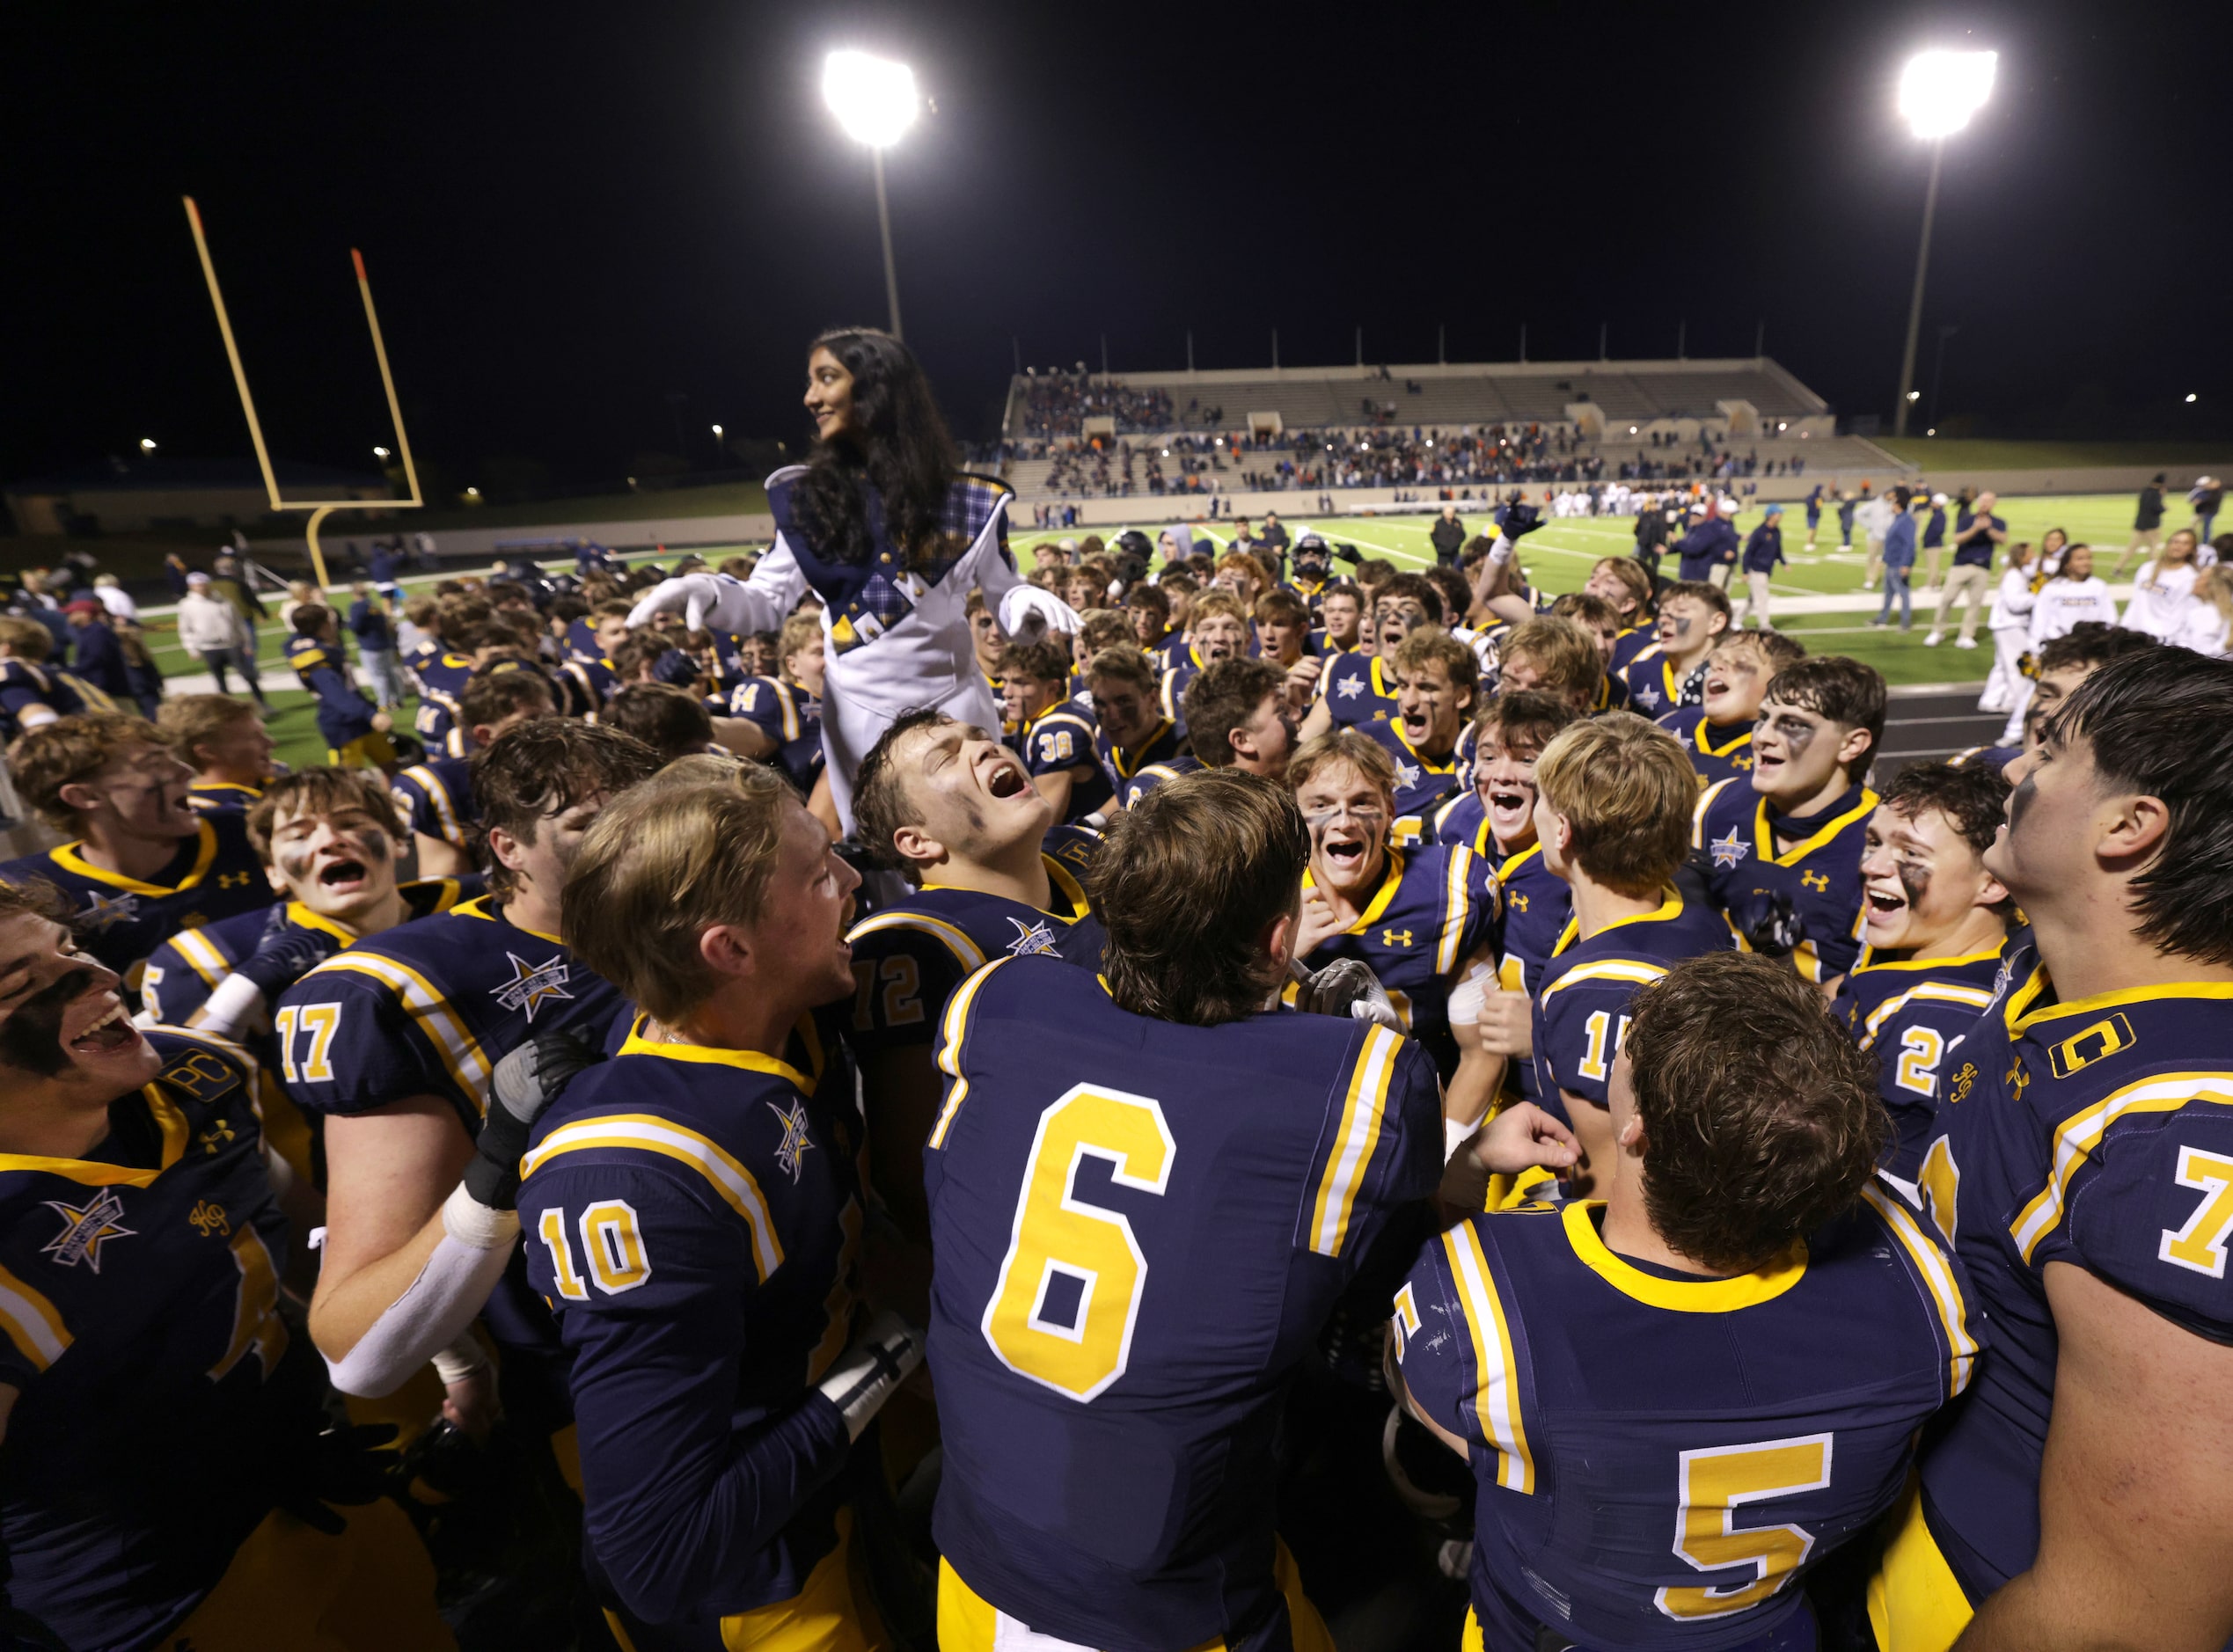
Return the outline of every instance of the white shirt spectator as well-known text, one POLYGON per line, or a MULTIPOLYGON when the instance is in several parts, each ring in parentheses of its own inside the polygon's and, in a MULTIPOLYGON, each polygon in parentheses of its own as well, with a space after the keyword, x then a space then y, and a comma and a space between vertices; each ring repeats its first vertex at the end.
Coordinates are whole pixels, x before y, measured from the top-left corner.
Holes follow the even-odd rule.
POLYGON ((2035 649, 2044 643, 2067 634, 2078 624, 2092 620, 2115 625, 2119 618, 2113 601, 2109 596, 2105 581, 2096 574, 2079 581, 2060 576, 2049 581, 2036 596, 2031 630, 2032 645, 2035 649))
POLYGON ((2030 583, 2030 567, 2010 567, 2001 577, 1988 615, 1988 628, 1995 631, 2015 630, 2029 632, 2036 598, 2030 583))
POLYGON ((2182 626, 2186 610, 2195 603, 2194 588, 2198 574, 2193 563, 2166 567, 2158 560, 2152 560, 2140 570, 2134 593, 2121 621, 2126 627, 2169 641, 2182 626))
POLYGON ((96 578, 93 594, 112 617, 129 621, 137 621, 137 610, 135 602, 118 582, 113 574, 102 574, 96 578))
POLYGON ((179 603, 176 618, 180 647, 195 654, 244 647, 246 641, 239 615, 229 603, 208 595, 205 588, 192 588, 179 603))

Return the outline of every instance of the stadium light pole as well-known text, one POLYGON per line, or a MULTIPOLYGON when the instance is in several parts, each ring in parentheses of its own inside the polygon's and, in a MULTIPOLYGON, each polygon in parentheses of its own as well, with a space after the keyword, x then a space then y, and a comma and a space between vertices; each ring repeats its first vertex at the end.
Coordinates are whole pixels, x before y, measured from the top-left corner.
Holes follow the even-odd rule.
POLYGON ((1927 51, 1908 60, 1899 84, 1898 108, 1916 137, 1931 143, 1930 167, 1894 420, 1894 436, 1905 436, 1913 400, 1913 383, 1931 232, 1946 137, 1964 128, 1990 97, 1998 55, 1993 52, 1927 51))
POLYGON ((846 135, 868 147, 872 156, 888 302, 890 329, 895 339, 903 337, 882 157, 883 151, 904 135, 918 117, 919 99, 912 69, 907 65, 852 49, 830 52, 825 61, 822 86, 825 103, 846 135))

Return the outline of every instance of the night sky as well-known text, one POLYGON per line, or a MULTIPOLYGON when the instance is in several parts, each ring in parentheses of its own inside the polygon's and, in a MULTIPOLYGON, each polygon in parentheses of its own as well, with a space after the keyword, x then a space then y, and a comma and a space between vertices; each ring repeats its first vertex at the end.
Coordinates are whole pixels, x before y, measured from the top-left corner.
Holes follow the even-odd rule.
POLYGON ((366 467, 387 428, 346 253, 365 250, 416 447, 457 486, 510 458, 572 486, 617 479, 682 434, 693 467, 714 464, 709 425, 800 444, 803 345, 823 325, 884 318, 869 163, 820 106, 821 55, 846 44, 907 57, 937 107, 889 162, 904 315, 960 434, 992 435, 1017 338, 1027 363, 1109 360, 1117 371, 1182 366, 1189 326, 1201 367, 1264 364, 1274 326, 1287 365, 1351 361, 1358 324, 1373 361, 1432 360, 1441 323, 1452 360, 1512 358, 1524 321, 1532 358, 1594 355, 1602 319, 1614 355, 1672 355, 1681 321, 1692 355, 1749 354, 1761 320, 1770 351, 1845 412, 1890 411, 1927 161, 1893 113, 1899 62, 1924 45, 1995 47, 2002 55, 1994 103, 1949 150, 1917 382, 1929 391, 1938 325, 1951 325, 1941 413, 1994 434, 2217 435, 2233 431, 2228 33, 2221 9, 2099 4, 1376 6, 823 4, 75 5, 40 0, 0 19, 6 91, 0 477, 82 464, 154 435, 166 457, 246 457, 250 450, 177 197, 199 197, 273 446, 286 457, 366 467))

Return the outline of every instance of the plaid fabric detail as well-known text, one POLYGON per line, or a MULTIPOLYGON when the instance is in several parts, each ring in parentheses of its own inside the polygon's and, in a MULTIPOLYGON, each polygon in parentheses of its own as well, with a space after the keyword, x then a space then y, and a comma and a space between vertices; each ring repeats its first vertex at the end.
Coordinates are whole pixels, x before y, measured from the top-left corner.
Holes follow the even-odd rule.
MULTIPOLYGON (((863 588, 849 609, 869 614, 887 628, 911 611, 916 599, 908 588, 917 580, 924 588, 938 585, 974 544, 1007 489, 999 484, 964 474, 950 488, 941 512, 941 530, 955 550, 921 567, 911 579, 895 580, 880 563, 874 565, 863 588)), ((879 554, 887 547, 880 534, 877 540, 879 554)), ((1004 521, 1001 536, 1003 555, 1007 554, 1004 521)))

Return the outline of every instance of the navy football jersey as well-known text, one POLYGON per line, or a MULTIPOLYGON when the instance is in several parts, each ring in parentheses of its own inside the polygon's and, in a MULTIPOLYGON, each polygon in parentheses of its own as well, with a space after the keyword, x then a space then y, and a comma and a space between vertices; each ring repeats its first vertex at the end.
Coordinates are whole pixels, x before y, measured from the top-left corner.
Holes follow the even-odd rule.
POLYGON ((1622 673, 1632 707, 1641 714, 1655 719, 1678 707, 1700 705, 1702 701, 1706 668, 1703 661, 1684 674, 1656 641, 1638 652, 1622 673))
MULTIPOLYGON (((356 1115, 415 1096, 437 1096, 451 1107, 469 1137, 478 1136, 494 1065, 532 1032, 563 1027, 603 1048, 626 1008, 617 990, 579 963, 556 936, 517 928, 485 896, 359 942, 318 965, 282 994, 273 1019, 287 1093, 305 1113, 356 1115)), ((548 1351, 553 1340, 546 1312, 526 1290, 523 1266, 516 1256, 483 1316, 501 1343, 548 1351)))
MULTIPOLYGON (((1479 1488, 1470 1590, 1488 1646, 1534 1646, 1536 1625, 1590 1648, 1753 1648, 1805 1605, 1797 1582, 1809 1565, 1873 1522, 1901 1493, 1919 1427, 1971 1380, 1978 1350, 1960 1270, 1893 1189, 1875 1183, 1857 1207, 1757 1273, 1715 1279, 1622 1257, 1605 1245, 1595 1201, 1469 1217, 1428 1246, 1395 1297, 1395 1339, 1404 1385, 1420 1410, 1464 1442, 1479 1488)), ((1813 1646, 1811 1624, 1789 1644, 1813 1646)))
POLYGON ((69 674, 22 659, 0 659, 0 742, 12 742, 20 732, 66 717, 82 714, 88 705, 69 674))
POLYGON ((1094 722, 1090 715, 1081 715, 1066 701, 1058 701, 1014 734, 1007 742, 1018 752, 1032 776, 1066 772, 1073 775, 1065 819, 1072 822, 1103 808, 1113 793, 1108 773, 1096 758, 1094 722))
POLYGON ((1966 1266, 1986 1319, 1988 1352, 1976 1389, 1922 1463, 1922 1510, 1945 1558, 1973 1604, 2032 1564, 2039 1542, 2038 1485, 2055 1384, 2057 1342, 2044 1278, 2049 1262, 2076 1265, 2198 1335, 2233 1343, 2226 1260, 2233 1215, 2233 990, 2217 983, 2174 983, 2062 1002, 2028 947, 2012 958, 2007 987, 1944 1060, 1937 1134, 1926 1151, 1920 1180, 1929 1210, 1966 1266))
POLYGON ((1749 778, 1753 762, 1751 752, 1753 724, 1728 725, 1708 723, 1702 706, 1683 706, 1657 718, 1658 726, 1669 731, 1681 743, 1702 788, 1725 779, 1749 778))
POLYGON ((177 857, 152 880, 143 881, 98 867, 82 856, 83 843, 70 843, 43 853, 0 864, 0 882, 17 884, 41 878, 55 887, 68 900, 80 948, 137 988, 139 967, 162 942, 175 934, 235 914, 267 907, 275 898, 263 864, 248 840, 244 815, 234 812, 204 813, 194 834, 182 839, 177 857))
MULTIPOLYGON (((141 983, 142 1004, 156 1022, 180 1027, 205 1004, 212 990, 259 946, 272 918, 269 908, 241 914, 173 936, 149 956, 141 983)), ((482 881, 477 874, 467 879, 429 879, 400 884, 409 919, 439 914, 480 892, 482 881)), ((284 928, 315 931, 329 937, 336 952, 360 939, 344 925, 312 911, 300 901, 288 900, 280 920, 284 928)))
POLYGON ((461 757, 437 757, 397 772, 391 784, 391 794, 411 831, 464 850, 471 843, 472 829, 479 823, 479 809, 471 788, 471 761, 461 757))
POLYGON ((1602 1108, 1609 1106, 1606 1085, 1631 1017, 1629 1007, 1636 990, 1656 982, 1682 960, 1730 948, 1732 943, 1724 920, 1708 906, 1687 903, 1679 890, 1669 887, 1654 913, 1619 920, 1585 940, 1579 936, 1578 920, 1570 920, 1546 965, 1534 1001, 1533 1044, 1540 1103, 1564 1121, 1569 1114, 1560 1092, 1570 1092, 1602 1108))
POLYGON ((317 698, 316 715, 320 735, 330 749, 340 750, 372 731, 375 708, 354 685, 340 643, 327 644, 317 638, 298 632, 287 639, 286 657, 302 685, 317 698))
MULTIPOLYGON (((1499 989, 1534 998, 1558 940, 1566 929, 1571 912, 1571 887, 1548 869, 1538 843, 1501 859, 1477 794, 1469 789, 1437 815, 1437 841, 1462 844, 1493 865, 1503 909, 1497 971, 1499 989)), ((1513 1096, 1532 1100, 1535 1094, 1535 1070, 1532 1056, 1509 1060, 1504 1089, 1513 1096)))
POLYGON ((1629 688, 1625 677, 1609 672, 1600 676, 1598 689, 1586 714, 1595 716, 1615 711, 1629 711, 1633 709, 1629 688))
POLYGON ((1461 771, 1466 766, 1466 753, 1459 748, 1439 759, 1432 758, 1411 744, 1398 716, 1361 725, 1362 731, 1387 750, 1396 768, 1392 835, 1398 843, 1416 842, 1431 836, 1432 814, 1461 786, 1461 771))
POLYGON ((1117 796, 1122 808, 1131 808, 1145 795, 1167 781, 1203 771, 1205 766, 1191 755, 1183 755, 1164 761, 1148 764, 1138 771, 1118 788, 1117 796))
POLYGON ((273 1471, 314 1448, 325 1372, 308 1336, 282 1315, 280 1285, 289 1236, 269 1186, 254 1098, 254 1064, 237 1047, 198 1034, 162 1027, 143 1033, 165 1062, 155 1080, 110 1106, 111 1135, 83 1160, 0 1156, 0 1380, 19 1390, 0 1459, 0 1526, 11 1568, 11 1601, 72 1647, 149 1647, 162 1641, 222 1577, 236 1550, 278 1500, 273 1471))
POLYGON ((215 781, 197 781, 188 789, 187 802, 193 808, 201 812, 225 811, 245 814, 263 796, 262 788, 237 783, 215 781))
POLYGON ((858 923, 847 936, 857 990, 849 1031, 856 1049, 864 1051, 932 1044, 948 1001, 965 978, 990 961, 1005 956, 1053 955, 1098 971, 1107 934, 1090 911, 1075 863, 1043 848, 1055 908, 1046 911, 998 895, 931 884, 858 923))
POLYGON ((757 1053, 647 1041, 640 1021, 611 1060, 583 1071, 537 1123, 517 1202, 531 1286, 552 1307, 568 1352, 591 1570, 623 1605, 628 1641, 644 1650, 734 1645, 721 1620, 798 1596, 816 1562, 835 1547, 850 1442, 838 1407, 813 1387, 850 1342, 861 1308, 854 1276, 864 1218, 856 1165, 862 1137, 849 1064, 825 1068, 820 1035, 809 1020, 793 1042, 798 1064, 757 1053))
POLYGON ((1113 789, 1119 788, 1141 769, 1149 764, 1168 761, 1185 753, 1186 747, 1174 723, 1165 719, 1136 749, 1117 748, 1106 729, 1096 727, 1094 737, 1094 752, 1113 789))
POLYGON ((469 755, 467 732, 462 725, 459 698, 475 668, 470 654, 431 651, 413 667, 420 685, 420 702, 414 727, 430 752, 460 758, 469 755))
POLYGON ((560 663, 558 673, 559 684, 565 696, 565 713, 594 720, 621 684, 611 661, 594 655, 587 658, 574 658, 560 663))
POLYGON ((1197 653, 1189 645, 1181 654, 1174 664, 1160 674, 1159 693, 1162 715, 1184 734, 1184 694, 1204 669, 1197 653))
POLYGON ((1657 645, 1656 625, 1646 624, 1626 628, 1616 635, 1609 672, 1624 677, 1627 668, 1646 649, 1657 645))
POLYGON ((1337 727, 1387 721, 1398 713, 1394 669, 1376 654, 1360 651, 1333 654, 1328 657, 1320 679, 1317 697, 1328 705, 1332 721, 1337 727))
POLYGON ((948 1090, 924 1157, 935 1254, 929 1350, 946 1456, 933 1529, 943 1557, 972 1591, 1037 1632, 1118 1652, 1156 1652, 1206 1642, 1278 1612, 1272 1456, 1283 1382, 1307 1354, 1391 1216, 1435 1188, 1442 1165, 1439 1089, 1432 1063, 1416 1043, 1359 1021, 1276 1011, 1206 1028, 1139 1018, 1117 1006, 1092 972, 1030 957, 997 960, 966 982, 948 1009, 937 1057, 948 1090))
POLYGON ((1945 1054, 1972 1029, 1980 1012, 1990 1003, 2007 947, 1954 958, 1879 962, 1869 958, 1847 973, 1833 1007, 1863 1051, 1871 1052, 1878 1065, 1878 1089, 1895 1129, 1883 1163, 1893 1173, 1912 1183, 1918 1174, 1924 1148, 1934 1131, 1942 1067, 1945 1054))
MULTIPOLYGON (((1409 1032, 1425 1045, 1446 1076, 1455 1068, 1457 1050, 1447 1024, 1447 998, 1468 961, 1494 937, 1499 903, 1497 881, 1488 861, 1461 845, 1424 845, 1404 850, 1389 847, 1382 882, 1348 930, 1321 943, 1302 961, 1314 970, 1342 957, 1354 959, 1373 969, 1409 1032)), ((1291 983, 1285 994, 1291 1003, 1295 990, 1291 983)), ((1305 873, 1305 888, 1313 887, 1312 875, 1305 873)))
POLYGON ((1732 930, 1743 927, 1749 911, 1775 894, 1787 898, 1805 934, 1790 956, 1803 978, 1819 983, 1831 981, 1851 969, 1860 955, 1863 896, 1859 866, 1865 849, 1866 823, 1879 800, 1875 792, 1856 785, 1817 815, 1785 822, 1779 834, 1769 804, 1744 779, 1715 782, 1702 794, 1694 818, 1691 844, 1714 903, 1730 916, 1732 930), (1776 839, 1802 834, 1788 849, 1778 850, 1776 839))
POLYGON ((2002 771, 2022 753, 2021 745, 1997 744, 1969 748, 1947 759, 1949 765, 1958 767, 1973 764, 1986 765, 2002 771))
POLYGON ((802 793, 810 793, 825 760, 821 726, 821 702, 802 685, 771 677, 745 677, 730 691, 726 715, 752 721, 777 747, 771 759, 802 793))

